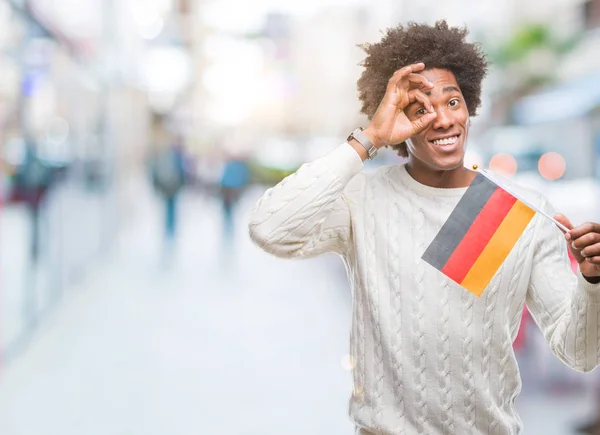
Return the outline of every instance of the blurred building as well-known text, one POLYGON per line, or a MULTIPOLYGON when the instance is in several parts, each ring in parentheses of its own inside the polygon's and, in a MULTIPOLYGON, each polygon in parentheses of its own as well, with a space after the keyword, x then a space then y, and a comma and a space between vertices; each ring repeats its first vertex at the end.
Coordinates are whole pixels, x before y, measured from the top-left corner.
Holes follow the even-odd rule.
POLYGON ((572 6, 572 13, 579 18, 572 23, 579 32, 577 44, 556 63, 546 66, 554 71, 556 79, 551 84, 522 97, 514 106, 512 114, 515 123, 522 126, 539 140, 539 146, 545 151, 560 151, 568 161, 566 176, 570 178, 578 178, 593 177, 600 181, 600 62, 596 53, 600 38, 600 2, 595 1, 575 2, 572 6))
POLYGON ((2 181, 3 204, 0 241, 3 254, 0 261, 2 297, 0 304, 0 351, 8 356, 62 297, 67 288, 82 277, 90 266, 111 247, 121 227, 125 226, 138 214, 135 199, 144 176, 144 156, 151 140, 150 121, 153 113, 174 111, 178 97, 186 88, 191 71, 187 49, 182 49, 186 38, 178 21, 186 6, 183 2, 98 0, 87 2, 52 2, 41 0, 19 1, 0 1, 0 102, 2 158, 4 171, 2 181), (35 156, 39 164, 61 177, 53 177, 34 213, 22 195, 13 174, 26 164, 28 156, 35 156), (39 237, 39 258, 30 258, 26 246, 39 237), (27 218, 32 212, 36 216, 30 225, 27 218))

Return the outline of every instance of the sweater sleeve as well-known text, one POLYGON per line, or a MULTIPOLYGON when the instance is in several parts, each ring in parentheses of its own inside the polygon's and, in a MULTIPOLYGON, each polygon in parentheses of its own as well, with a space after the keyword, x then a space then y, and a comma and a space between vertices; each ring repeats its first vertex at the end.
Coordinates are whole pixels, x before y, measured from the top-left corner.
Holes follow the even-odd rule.
MULTIPOLYGON (((574 275, 568 258, 566 241, 561 231, 549 219, 542 219, 537 230, 538 236, 535 241, 532 271, 527 294, 527 306, 535 321, 541 330, 553 353, 568 366, 578 371, 588 372, 600 365, 600 284, 590 284, 578 271, 574 275)), ((546 201, 543 209, 550 215, 554 215, 552 208, 546 201)))
POLYGON ((351 234, 350 211, 343 194, 345 188, 353 177, 363 168, 363 162, 355 150, 347 143, 343 143, 328 154, 310 163, 303 164, 294 174, 287 177, 274 187, 267 190, 258 201, 250 218, 249 231, 251 239, 265 251, 282 258, 303 257, 311 257, 326 252, 345 253, 350 245, 351 234))

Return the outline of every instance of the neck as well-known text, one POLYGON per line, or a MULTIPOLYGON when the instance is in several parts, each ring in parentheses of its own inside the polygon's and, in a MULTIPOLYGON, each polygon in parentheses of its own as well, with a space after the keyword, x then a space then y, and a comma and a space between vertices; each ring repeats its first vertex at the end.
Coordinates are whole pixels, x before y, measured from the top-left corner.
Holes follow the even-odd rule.
POLYGON ((407 171, 415 181, 428 186, 438 188, 457 188, 468 187, 471 183, 477 172, 469 170, 462 165, 456 168, 447 170, 437 170, 429 167, 425 167, 416 163, 414 159, 410 159, 406 166, 407 171))

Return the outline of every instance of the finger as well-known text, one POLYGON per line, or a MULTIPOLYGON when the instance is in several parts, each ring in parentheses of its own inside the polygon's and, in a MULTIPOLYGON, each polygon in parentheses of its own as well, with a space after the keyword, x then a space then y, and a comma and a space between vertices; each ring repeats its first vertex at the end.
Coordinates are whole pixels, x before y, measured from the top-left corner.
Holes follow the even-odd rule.
MULTIPOLYGON (((432 88, 434 84, 430 82, 426 77, 421 74, 412 73, 406 76, 406 82, 414 88, 421 88, 419 87, 432 88)), ((401 80, 398 85, 402 85, 405 80, 401 80)))
POLYGON ((408 65, 396 71, 389 80, 387 85, 386 92, 382 100, 382 104, 394 106, 398 104, 402 93, 400 88, 410 88, 410 82, 406 78, 412 75, 418 77, 412 77, 412 80, 417 82, 422 87, 424 82, 428 83, 426 86, 430 88, 434 86, 423 76, 416 74, 412 74, 416 71, 420 71, 425 67, 424 63, 418 63, 416 64, 408 65), (402 87, 401 85, 402 80, 406 80, 406 84, 402 87), (419 77, 423 77, 423 79, 419 78, 419 77))
POLYGON ((591 246, 595 244, 600 243, 600 233, 591 232, 584 235, 578 238, 571 243, 572 247, 575 249, 581 250, 587 247, 591 246))
POLYGON ((600 243, 595 243, 597 244, 590 245, 581 250, 581 255, 586 258, 600 256, 600 243))
POLYGON ((416 120, 411 122, 413 130, 413 135, 419 133, 423 130, 428 127, 431 122, 436 118, 437 114, 436 112, 429 112, 416 120))
MULTIPOLYGON (((553 218, 566 227, 570 230, 574 228, 572 224, 568 218, 562 214, 556 214, 553 218)), ((570 232, 566 232, 565 235, 566 240, 570 241, 572 238, 570 232)))
POLYGON ((401 80, 413 73, 419 71, 423 70, 425 66, 423 63, 418 63, 416 64, 408 65, 394 72, 394 73, 388 82, 388 86, 387 90, 395 90, 401 80))
POLYGON ((592 222, 588 222, 570 230, 569 232, 571 239, 575 240, 581 237, 586 234, 594 232, 596 233, 600 233, 600 224, 592 222))
POLYGON ((600 256, 595 256, 593 257, 589 257, 584 260, 592 264, 596 265, 600 265, 600 256))
POLYGON ((425 65, 423 62, 420 62, 408 65, 407 65, 403 67, 396 71, 396 73, 401 73, 406 72, 406 74, 405 75, 416 72, 421 71, 425 69, 425 65))
MULTIPOLYGON (((573 228, 573 226, 567 217, 561 214, 556 214, 554 217, 554 219, 569 229, 569 230, 573 228)), ((568 236, 569 232, 564 235, 568 236)))
POLYGON ((434 112, 433 107, 429 98, 425 93, 417 89, 408 92, 409 102, 412 103, 417 102, 421 103, 424 108, 429 112, 434 112))

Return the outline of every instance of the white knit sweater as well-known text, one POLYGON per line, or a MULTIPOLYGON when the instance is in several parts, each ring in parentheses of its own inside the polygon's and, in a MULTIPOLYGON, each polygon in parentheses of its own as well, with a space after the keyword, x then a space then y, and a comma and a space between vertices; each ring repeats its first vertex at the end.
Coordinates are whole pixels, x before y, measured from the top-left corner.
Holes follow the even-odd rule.
MULTIPOLYGON (((439 189, 420 184, 410 176, 403 165, 384 167, 371 174, 360 173, 362 162, 352 147, 344 143, 325 156, 305 165, 263 195, 253 212, 249 226, 251 238, 267 252, 283 258, 304 258, 327 252, 339 253, 344 260, 353 292, 353 309, 351 339, 354 387, 350 403, 350 414, 359 434, 521 434, 521 423, 513 405, 521 387, 520 376, 512 345, 517 333, 525 303, 553 351, 565 364, 578 371, 590 371, 600 363, 600 284, 591 284, 570 270, 563 234, 548 220, 536 214, 480 299, 462 288, 420 258, 467 188, 439 189)), ((551 208, 540 194, 512 184, 512 191, 551 214, 551 208)))

